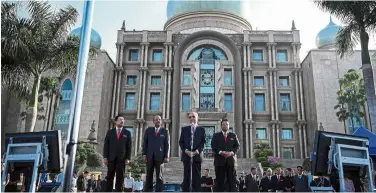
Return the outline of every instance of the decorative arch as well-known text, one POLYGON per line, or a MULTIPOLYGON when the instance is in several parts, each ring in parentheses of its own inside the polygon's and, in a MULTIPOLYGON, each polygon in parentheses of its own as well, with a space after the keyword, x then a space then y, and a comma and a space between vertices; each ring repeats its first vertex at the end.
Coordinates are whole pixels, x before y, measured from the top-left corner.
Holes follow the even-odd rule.
POLYGON ((208 38, 210 39, 198 40, 197 40, 193 42, 188 46, 187 46, 182 54, 181 61, 181 62, 185 63, 193 52, 198 49, 203 48, 210 48, 212 47, 217 49, 221 52, 227 57, 227 61, 231 63, 235 62, 234 61, 234 58, 232 53, 228 47, 220 41, 215 40, 208 38))
POLYGON ((211 51, 215 60, 228 60, 227 54, 221 49, 215 46, 211 45, 203 45, 201 46, 194 48, 196 49, 191 50, 189 54, 188 55, 187 60, 197 60, 202 59, 203 55, 205 52, 206 51, 211 51))
POLYGON ((73 98, 73 84, 71 80, 69 79, 65 79, 61 86, 61 92, 60 90, 61 98, 59 104, 58 112, 56 113, 56 117, 55 121, 56 129, 61 130, 62 136, 64 140, 67 137, 69 124, 70 113, 71 107, 70 107, 72 96, 73 98))
MULTIPOLYGON (((241 93, 242 91, 242 83, 241 79, 242 69, 242 62, 240 53, 239 49, 233 40, 225 35, 215 31, 205 31, 200 31, 192 34, 179 43, 177 48, 174 53, 173 66, 174 69, 173 78, 174 81, 181 80, 181 73, 179 69, 181 65, 188 56, 189 52, 188 50, 186 57, 184 54, 187 49, 193 49, 198 46, 190 47, 200 41, 207 41, 207 44, 212 44, 216 42, 220 42, 223 47, 221 47, 229 58, 230 61, 232 55, 233 59, 231 62, 234 64, 234 73, 240 76, 234 76, 235 80, 235 93, 241 93), (230 54, 227 54, 226 50, 222 48, 228 48, 230 54)), ((179 138, 180 118, 180 108, 175 108, 181 106, 180 95, 180 84, 173 84, 172 90, 174 90, 172 97, 172 112, 171 116, 172 124, 172 145, 177 145, 177 139, 179 138)), ((243 107, 242 109, 243 104, 242 95, 240 94, 236 94, 235 97, 235 126, 240 135, 238 135, 240 143, 243 144, 243 107)), ((179 148, 171 150, 172 156, 179 156, 179 148)), ((243 150, 240 153, 241 158, 243 155, 243 150)))

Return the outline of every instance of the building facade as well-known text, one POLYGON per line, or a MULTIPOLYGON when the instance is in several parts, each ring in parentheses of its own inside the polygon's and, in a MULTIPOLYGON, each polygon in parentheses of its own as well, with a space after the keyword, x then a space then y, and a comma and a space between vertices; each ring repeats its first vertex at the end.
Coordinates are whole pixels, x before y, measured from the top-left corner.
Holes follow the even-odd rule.
POLYGON ((167 14, 169 18, 162 31, 127 31, 124 22, 117 36, 117 48, 116 69, 123 69, 115 74, 111 118, 118 114, 125 116, 126 128, 132 131, 134 139, 135 154, 141 150, 144 131, 149 126, 153 126, 153 116, 161 115, 164 127, 169 129, 171 141, 171 157, 178 157, 180 153, 178 143, 181 127, 188 125, 188 113, 193 110, 199 113, 199 125, 206 127, 207 143, 205 147, 205 156, 212 157, 210 143, 213 133, 220 131, 220 119, 229 118, 231 131, 237 134, 241 145, 240 157, 253 159, 253 151, 258 143, 268 143, 273 148, 275 156, 285 159, 300 159, 308 156, 307 132, 303 96, 302 70, 299 57, 300 42, 299 31, 295 29, 294 23, 289 31, 254 31, 249 22, 242 17, 242 2, 208 1, 170 1, 168 5, 167 14))

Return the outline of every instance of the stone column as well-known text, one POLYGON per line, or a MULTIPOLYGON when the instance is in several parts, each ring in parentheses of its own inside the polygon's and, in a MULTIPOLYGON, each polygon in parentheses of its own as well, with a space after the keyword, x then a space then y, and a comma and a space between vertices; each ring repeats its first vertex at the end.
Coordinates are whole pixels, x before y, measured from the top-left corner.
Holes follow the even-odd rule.
POLYGON ((275 130, 275 124, 273 123, 271 123, 272 131, 272 135, 273 149, 273 156, 276 156, 276 145, 275 130))
POLYGON ((142 91, 141 108, 141 117, 143 120, 144 116, 145 108, 148 108, 146 107, 145 106, 145 97, 146 93, 145 93, 147 81, 147 73, 148 67, 147 69, 148 59, 148 49, 149 43, 142 43, 145 45, 144 64, 143 83, 142 91))
POLYGON ((111 113, 111 118, 114 118, 115 116, 115 111, 116 99, 117 83, 118 81, 117 80, 118 78, 116 68, 118 66, 120 54, 120 44, 116 43, 117 52, 116 59, 116 63, 114 71, 114 82, 112 98, 111 113))
POLYGON ((138 77, 139 81, 137 82, 139 82, 138 99, 137 117, 137 118, 141 118, 141 111, 142 105, 141 100, 143 84, 143 78, 144 74, 143 69, 143 61, 144 61, 143 57, 144 53, 143 54, 144 50, 144 46, 145 45, 141 44, 141 51, 140 56, 141 54, 140 60, 139 75, 139 79, 138 77))
POLYGON ((245 149, 246 153, 246 158, 249 158, 249 151, 250 153, 249 144, 250 144, 249 141, 249 132, 248 134, 249 130, 249 125, 246 121, 244 124, 246 125, 245 130, 246 147, 245 149))
MULTIPOLYGON (((248 76, 247 73, 248 64, 247 63, 247 46, 245 42, 243 45, 243 76, 244 80, 245 80, 249 79, 246 77, 248 76)), ((249 119, 248 112, 248 97, 249 99, 248 90, 248 86, 249 82, 245 81, 244 100, 245 98, 245 120, 249 119)))
POLYGON ((303 139, 304 141, 302 134, 302 128, 301 123, 300 125, 298 121, 297 126, 298 124, 299 136, 299 140, 300 154, 300 158, 303 159, 304 159, 303 146, 303 139))
MULTIPOLYGON (((273 87, 273 83, 272 79, 273 75, 272 70, 272 50, 271 52, 273 43, 268 43, 268 57, 269 67, 268 71, 269 75, 269 86, 270 104, 269 102, 271 109, 271 119, 274 120, 275 120, 274 111, 274 104, 273 87)), ((273 142, 274 144, 274 141, 273 142)))
POLYGON ((167 71, 165 69, 167 68, 168 62, 168 47, 166 43, 164 44, 165 46, 165 48, 164 67, 163 71, 164 75, 164 86, 163 103, 163 114, 162 119, 164 119, 168 116, 166 114, 167 102, 167 94, 168 84, 167 80, 168 78, 167 71))
POLYGON ((301 120, 300 111, 299 95, 298 77, 298 73, 297 69, 294 69, 294 73, 295 89, 296 102, 297 108, 297 112, 298 118, 296 119, 301 120))
POLYGON ((305 120, 304 108, 303 95, 302 80, 302 75, 301 68, 298 73, 299 83, 300 90, 299 92, 300 96, 301 110, 301 114, 302 120, 305 120))
MULTIPOLYGON (((172 85, 171 81, 172 77, 172 57, 173 47, 173 43, 170 43, 169 48, 169 52, 168 50, 169 55, 169 59, 167 72, 168 76, 168 82, 167 99, 167 109, 166 118, 169 119, 170 117, 170 109, 171 91, 172 85)), ((175 80, 179 82, 181 81, 179 80, 175 80)), ((178 92, 177 90, 176 92, 178 92)))
POLYGON ((253 144, 254 146, 253 141, 253 121, 252 121, 249 128, 249 132, 250 144, 250 157, 252 160, 253 156, 253 144))
MULTIPOLYGON (((251 120, 253 119, 252 116, 252 95, 253 97, 252 88, 252 80, 251 82, 252 75, 252 71, 251 54, 251 49, 252 43, 249 42, 247 47, 248 51, 248 69, 247 74, 248 80, 246 86, 248 86, 248 94, 249 92, 248 99, 248 109, 245 110, 248 111, 249 115, 249 119, 251 120)), ((246 100, 245 103, 247 102, 246 100)), ((247 106, 246 107, 247 109, 247 106)))
POLYGON ((134 124, 134 131, 135 129, 134 134, 135 134, 134 139, 135 140, 134 143, 134 152, 135 152, 134 154, 136 157, 140 149, 139 147, 141 147, 137 144, 139 144, 139 125, 137 121, 135 121, 134 124))
POLYGON ((145 120, 141 119, 138 119, 139 124, 140 126, 139 125, 140 131, 140 135, 138 136, 139 138, 139 148, 142 149, 142 144, 143 146, 142 140, 143 142, 142 138, 143 140, 144 128, 145 120))
POLYGON ((306 125, 305 124, 301 127, 303 127, 303 131, 304 141, 304 156, 308 157, 306 156, 308 156, 307 147, 307 140, 306 129, 306 125))
POLYGON ((171 150, 170 152, 171 148, 171 133, 169 128, 170 124, 171 121, 169 120, 165 121, 167 122, 166 125, 167 132, 169 133, 170 138, 169 139, 169 143, 170 145, 168 153, 168 157, 171 157, 171 150))
POLYGON ((117 81, 118 79, 117 86, 116 102, 115 111, 115 115, 118 115, 119 113, 119 109, 120 97, 120 93, 122 86, 122 81, 121 83, 123 71, 122 67, 118 67, 117 72, 118 77, 117 81))
POLYGON ((277 139, 277 157, 280 157, 280 148, 281 150, 280 145, 280 127, 278 123, 276 125, 277 137, 276 135, 277 139))

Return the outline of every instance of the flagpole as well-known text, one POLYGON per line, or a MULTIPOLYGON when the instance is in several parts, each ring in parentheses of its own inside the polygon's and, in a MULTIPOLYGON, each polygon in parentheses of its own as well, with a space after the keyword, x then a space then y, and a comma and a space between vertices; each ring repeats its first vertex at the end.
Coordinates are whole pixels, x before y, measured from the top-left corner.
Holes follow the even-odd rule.
POLYGON ((83 17, 80 38, 80 44, 79 51, 78 64, 76 78, 75 89, 73 95, 71 106, 71 110, 68 134, 67 139, 70 141, 67 141, 64 170, 63 192, 71 192, 72 178, 74 170, 76 152, 78 139, 79 127, 83 95, 85 79, 86 72, 90 45, 91 31, 93 10, 94 6, 94 0, 86 0, 84 3, 83 17))

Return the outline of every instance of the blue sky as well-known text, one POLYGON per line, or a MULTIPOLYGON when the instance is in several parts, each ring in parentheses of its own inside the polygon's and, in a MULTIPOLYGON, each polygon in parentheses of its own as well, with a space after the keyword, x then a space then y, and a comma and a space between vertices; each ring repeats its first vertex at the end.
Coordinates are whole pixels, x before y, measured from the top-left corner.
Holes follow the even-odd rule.
MULTIPOLYGON (((248 0, 249 12, 247 12, 246 18, 251 24, 254 30, 290 30, 292 20, 295 20, 296 27, 300 31, 300 35, 302 46, 300 56, 302 61, 310 49, 316 48, 315 41, 316 36, 320 30, 326 26, 329 22, 329 14, 323 12, 316 7, 312 1, 304 0, 248 0)), ((94 14, 92 27, 102 36, 102 49, 106 50, 114 61, 116 56, 116 49, 115 45, 117 37, 117 32, 121 27, 123 20, 125 20, 127 30, 163 30, 164 23, 167 21, 166 11, 167 1, 163 0, 155 1, 150 1, 141 0, 137 1, 95 1, 94 14)), ((76 25, 73 28, 81 26, 84 1, 51 1, 52 5, 58 8, 67 5, 71 5, 79 11, 80 15, 76 25)), ((370 34, 370 49, 376 49, 376 41, 375 34, 370 34)), ((335 18, 332 20, 337 24, 342 24, 335 18)))

